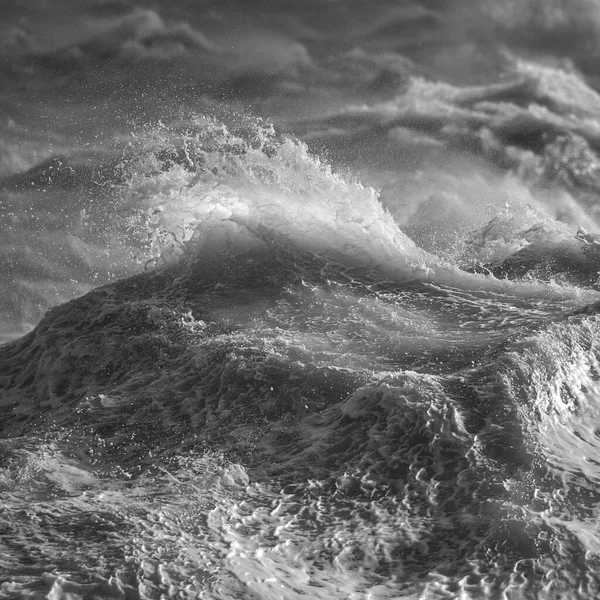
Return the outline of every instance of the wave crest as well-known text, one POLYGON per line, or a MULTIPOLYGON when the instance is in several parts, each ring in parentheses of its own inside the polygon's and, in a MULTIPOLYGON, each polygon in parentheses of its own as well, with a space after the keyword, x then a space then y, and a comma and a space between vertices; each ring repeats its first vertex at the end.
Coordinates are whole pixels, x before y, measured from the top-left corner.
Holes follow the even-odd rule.
POLYGON ((127 166, 130 176, 124 192, 125 205, 137 209, 134 226, 149 240, 149 251, 153 258, 169 261, 174 256, 198 252, 207 236, 213 240, 217 231, 227 238, 232 232, 244 238, 243 231, 263 241, 283 243, 326 258, 381 271, 389 275, 413 273, 409 262, 424 261, 426 256, 398 227, 380 203, 377 191, 353 179, 333 172, 330 166, 310 153, 306 145, 296 140, 278 138, 271 126, 257 122, 234 130, 207 118, 196 118, 182 128, 161 126, 147 136, 142 136, 134 146, 133 159, 127 166))

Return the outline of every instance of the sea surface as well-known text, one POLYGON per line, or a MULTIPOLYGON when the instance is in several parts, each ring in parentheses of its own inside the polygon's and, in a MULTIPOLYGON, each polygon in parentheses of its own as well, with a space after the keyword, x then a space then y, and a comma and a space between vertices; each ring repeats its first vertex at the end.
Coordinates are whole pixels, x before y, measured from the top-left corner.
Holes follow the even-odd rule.
POLYGON ((596 0, 258 0, 0 0, 0 599, 437 600, 593 600, 600 597, 600 235, 600 108, 600 3, 596 0))

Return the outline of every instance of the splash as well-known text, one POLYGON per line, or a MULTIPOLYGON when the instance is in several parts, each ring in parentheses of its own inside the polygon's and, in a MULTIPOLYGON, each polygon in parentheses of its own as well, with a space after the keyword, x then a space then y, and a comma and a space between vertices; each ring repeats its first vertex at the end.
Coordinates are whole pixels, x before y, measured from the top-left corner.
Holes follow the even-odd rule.
POLYGON ((259 125, 234 132, 214 121, 198 118, 182 130, 162 126, 140 141, 143 149, 135 148, 136 159, 129 167, 132 173, 125 191, 125 206, 137 208, 136 220, 131 227, 140 227, 150 234, 150 251, 154 257, 168 262, 175 256, 206 250, 205 240, 220 235, 225 238, 244 237, 244 232, 264 241, 289 244, 311 254, 380 271, 391 276, 410 277, 414 269, 408 262, 424 262, 425 255, 396 225, 392 217, 380 204, 377 191, 353 179, 334 173, 329 165, 309 153, 307 146, 297 140, 278 138, 271 126, 259 125))
POLYGON ((355 179, 333 171, 330 165, 310 153, 306 145, 298 140, 278 136, 270 125, 245 119, 231 128, 207 117, 195 117, 173 125, 162 124, 137 136, 130 146, 124 166, 129 175, 123 191, 123 209, 131 215, 128 226, 143 247, 143 255, 149 264, 173 263, 189 255, 244 252, 260 245, 278 245, 348 267, 359 267, 394 282, 420 281, 478 290, 487 290, 537 296, 573 296, 571 291, 563 293, 539 284, 516 284, 465 272, 424 251, 400 230, 391 214, 381 204, 377 190, 364 185, 355 179))

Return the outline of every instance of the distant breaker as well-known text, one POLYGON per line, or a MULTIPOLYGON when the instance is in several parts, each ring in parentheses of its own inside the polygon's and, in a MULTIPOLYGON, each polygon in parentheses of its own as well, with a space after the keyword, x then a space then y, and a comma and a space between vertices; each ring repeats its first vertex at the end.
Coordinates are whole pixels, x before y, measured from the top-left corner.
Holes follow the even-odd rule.
POLYGON ((584 251, 586 254, 591 253, 596 254, 600 253, 600 234, 588 233, 584 228, 580 226, 575 237, 581 241, 585 244, 584 251))

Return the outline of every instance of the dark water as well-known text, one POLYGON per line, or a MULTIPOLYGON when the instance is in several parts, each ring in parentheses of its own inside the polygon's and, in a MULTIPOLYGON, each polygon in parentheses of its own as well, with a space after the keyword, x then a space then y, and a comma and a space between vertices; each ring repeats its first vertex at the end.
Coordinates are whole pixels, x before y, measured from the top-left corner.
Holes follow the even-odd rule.
POLYGON ((592 234, 599 232, 600 152, 600 5, 595 1, 266 1, 86 2, 2 1, 0 30, 0 598, 413 599, 594 599, 600 595, 600 346, 600 246, 592 234))

